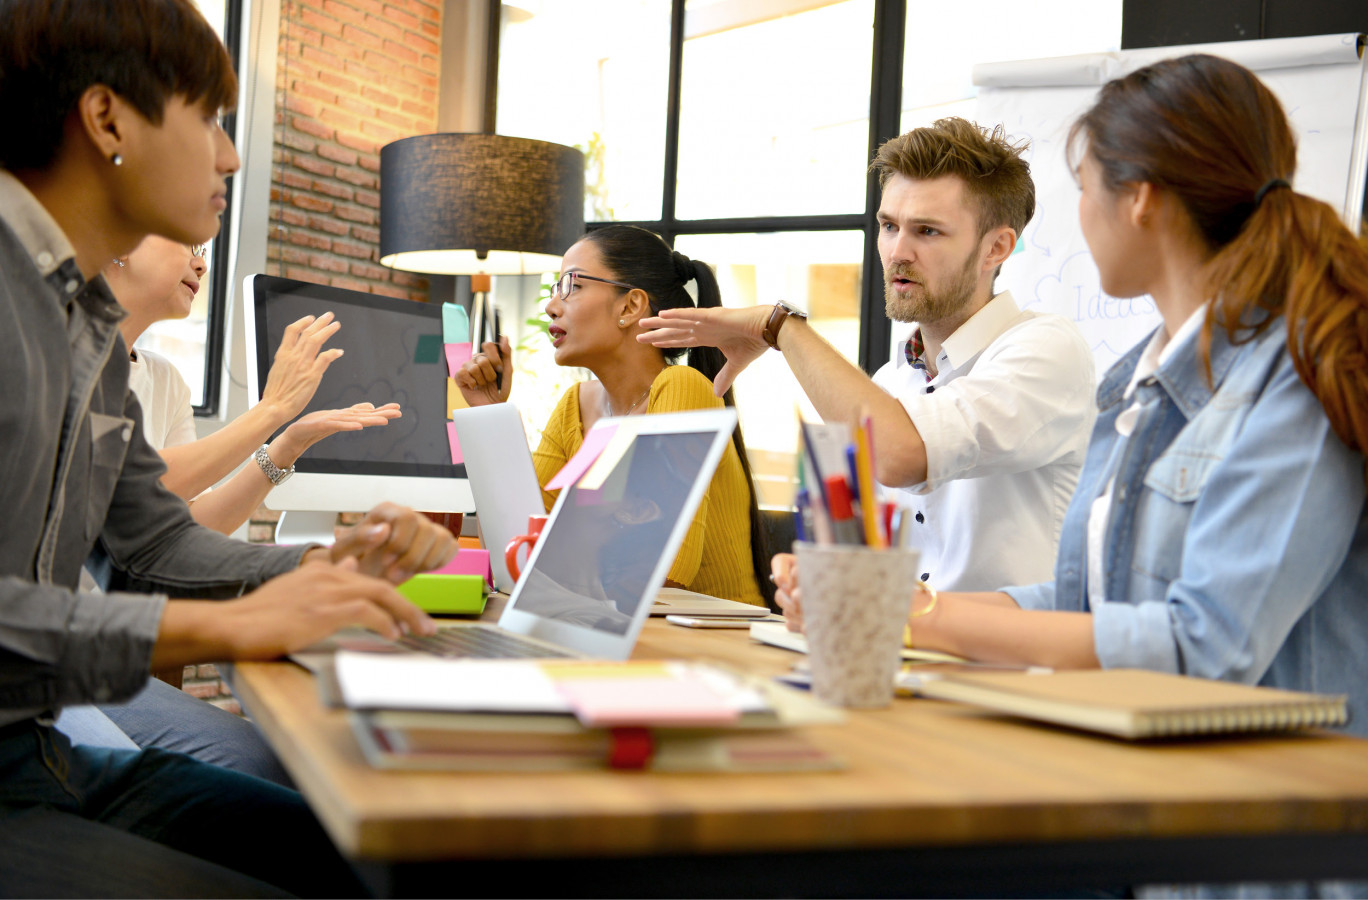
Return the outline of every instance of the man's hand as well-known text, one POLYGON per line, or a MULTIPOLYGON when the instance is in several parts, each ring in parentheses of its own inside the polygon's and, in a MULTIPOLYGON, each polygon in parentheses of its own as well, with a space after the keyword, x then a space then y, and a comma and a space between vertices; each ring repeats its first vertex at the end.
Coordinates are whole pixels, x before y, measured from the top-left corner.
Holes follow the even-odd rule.
POLYGON ((433 620, 399 594, 386 581, 357 573, 357 560, 349 558, 337 564, 315 561, 276 577, 240 599, 226 602, 170 601, 165 608, 152 660, 152 668, 195 663, 216 659, 245 660, 274 659, 316 642, 346 627, 364 627, 390 639, 397 639, 404 631, 426 635, 436 632, 433 620))
POLYGON ((640 327, 651 330, 637 336, 638 341, 662 348, 709 346, 718 348, 728 360, 714 380, 715 394, 720 397, 731 387, 736 377, 752 362, 769 349, 763 338, 764 328, 773 310, 773 306, 758 306, 745 309, 715 308, 702 309, 678 308, 662 310, 659 315, 639 320, 640 327))
POLYGON ((331 549, 310 551, 305 558, 325 552, 333 563, 349 557, 355 557, 360 572, 385 579, 394 584, 402 583, 415 574, 440 567, 453 559, 457 549, 456 540, 448 530, 413 510, 390 503, 382 503, 371 510, 359 524, 340 531, 331 549))
POLYGON ((480 352, 473 355, 457 372, 454 377, 468 405, 473 407, 505 402, 510 395, 512 376, 511 344, 507 335, 502 335, 499 344, 485 341, 480 352), (502 382, 500 387, 499 377, 502 372, 502 382))
POLYGON ((793 632, 803 632, 803 621, 800 590, 798 582, 798 566, 795 555, 791 553, 779 553, 772 558, 772 578, 777 588, 775 599, 785 618, 787 629, 793 632))

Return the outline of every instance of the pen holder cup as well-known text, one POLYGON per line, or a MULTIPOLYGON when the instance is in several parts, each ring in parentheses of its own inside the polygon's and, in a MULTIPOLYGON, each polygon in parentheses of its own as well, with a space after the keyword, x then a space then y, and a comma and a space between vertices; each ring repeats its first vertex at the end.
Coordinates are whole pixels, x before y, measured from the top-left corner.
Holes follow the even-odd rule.
POLYGON ((521 569, 517 559, 519 549, 525 542, 529 556, 549 517, 548 515, 529 515, 528 532, 514 538, 505 549, 505 562, 509 572, 515 580, 520 577, 521 569))
POLYGON ((902 636, 917 577, 919 553, 916 549, 874 549, 860 546, 795 543, 804 626, 808 644, 812 690, 823 701, 844 707, 882 707, 892 703, 895 678, 900 664, 902 636))

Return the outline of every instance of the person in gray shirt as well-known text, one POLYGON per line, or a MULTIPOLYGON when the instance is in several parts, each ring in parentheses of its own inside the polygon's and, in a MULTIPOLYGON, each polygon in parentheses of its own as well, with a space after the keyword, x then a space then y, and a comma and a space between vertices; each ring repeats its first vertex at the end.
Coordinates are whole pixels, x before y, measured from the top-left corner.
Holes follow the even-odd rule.
POLYGON ((174 753, 75 747, 50 725, 56 710, 71 704, 118 701, 140 690, 153 667, 278 657, 346 626, 362 625, 389 637, 433 631, 433 623, 395 592, 391 584, 450 559, 456 549, 450 534, 412 511, 384 503, 329 547, 253 547, 195 524, 184 502, 160 485, 164 464, 143 437, 139 404, 128 388, 128 354, 117 329, 123 313, 98 270, 152 233, 185 243, 201 243, 217 233, 228 178, 241 164, 217 117, 237 94, 228 52, 190 0, 0 0, 0 205, 0 505, 6 520, 0 531, 0 887, 12 895, 264 896, 286 892, 340 896, 365 892, 296 792, 174 753), (108 592, 80 592, 79 572, 87 561, 108 592))

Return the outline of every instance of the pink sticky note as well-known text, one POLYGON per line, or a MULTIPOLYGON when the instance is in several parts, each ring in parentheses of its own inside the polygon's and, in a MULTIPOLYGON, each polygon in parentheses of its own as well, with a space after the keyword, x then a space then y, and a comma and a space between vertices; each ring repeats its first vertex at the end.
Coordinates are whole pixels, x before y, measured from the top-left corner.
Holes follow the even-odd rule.
POLYGON ((450 445, 452 464, 463 464, 463 456, 460 447, 455 424, 449 420, 446 425, 450 445))
POLYGON ((431 574, 446 574, 479 575, 483 576, 492 588, 492 576, 488 550, 466 549, 460 549, 453 559, 443 567, 433 570, 431 574))
POLYGON ((740 710, 699 681, 668 678, 629 679, 590 679, 559 682, 556 687, 567 698, 581 723, 592 728, 639 725, 704 726, 730 724, 739 718, 740 710))
POLYGON ((616 431, 616 425, 594 429, 586 436, 580 449, 546 485, 546 490, 558 490, 576 482, 597 459, 616 431))
POLYGON ((462 365, 472 357, 472 343, 466 342, 464 343, 448 343, 444 345, 449 375, 454 377, 462 365))

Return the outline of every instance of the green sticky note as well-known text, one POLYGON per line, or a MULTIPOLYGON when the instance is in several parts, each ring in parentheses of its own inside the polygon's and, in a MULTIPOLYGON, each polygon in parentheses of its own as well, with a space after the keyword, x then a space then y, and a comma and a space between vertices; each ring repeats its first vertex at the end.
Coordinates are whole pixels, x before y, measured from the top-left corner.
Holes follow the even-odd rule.
POLYGON ((425 334, 419 336, 415 351, 414 364, 434 364, 442 361, 443 351, 443 342, 442 335, 436 334, 425 334))

